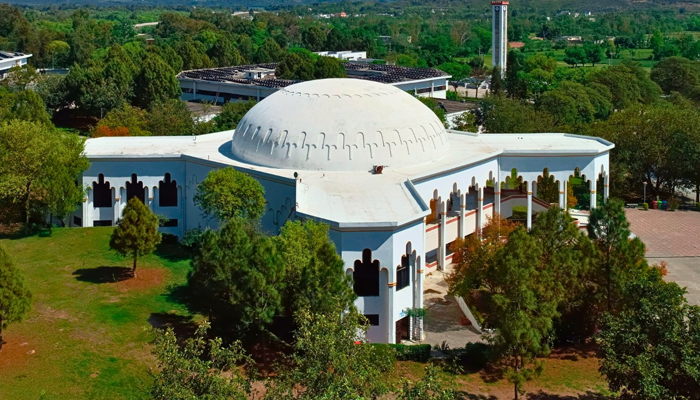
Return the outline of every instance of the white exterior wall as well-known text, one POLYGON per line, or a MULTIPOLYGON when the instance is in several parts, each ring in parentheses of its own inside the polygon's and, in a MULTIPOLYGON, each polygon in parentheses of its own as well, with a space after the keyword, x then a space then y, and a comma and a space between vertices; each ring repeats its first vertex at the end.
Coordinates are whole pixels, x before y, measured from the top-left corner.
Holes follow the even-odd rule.
MULTIPOLYGON (((197 187, 206 177, 209 172, 223 166, 194 159, 159 159, 146 160, 92 160, 89 169, 83 173, 83 185, 89 187, 88 195, 81 208, 73 214, 81 218, 83 227, 91 227, 94 220, 112 220, 114 226, 126 204, 126 183, 130 181, 132 174, 137 174, 138 181, 143 183, 146 190, 146 199, 154 213, 169 219, 178 219, 178 227, 161 227, 159 231, 181 237, 187 229, 218 228, 218 221, 212 218, 205 218, 200 208, 193 203, 197 187), (164 179, 166 173, 171 174, 171 180, 176 181, 178 189, 178 207, 162 207, 158 205, 157 189, 160 181, 164 179), (114 207, 94 207, 92 195, 93 182, 97 182, 100 174, 104 175, 105 182, 109 182, 113 189, 114 207)), ((243 171, 248 173, 259 181, 265 190, 266 203, 266 212, 261 221, 262 228, 271 233, 277 233, 291 213, 295 203, 295 184, 293 180, 286 181, 261 175, 253 171, 243 171)))
MULTIPOLYGON (((331 230, 330 235, 345 263, 346 272, 351 275, 356 260, 362 260, 362 254, 365 249, 371 249, 373 260, 379 260, 380 266, 380 296, 358 297, 355 304, 361 314, 379 314, 379 325, 370 327, 367 339, 372 342, 395 342, 395 325, 396 321, 406 316, 406 310, 415 306, 415 295, 417 270, 422 268, 423 252, 423 236, 424 224, 420 221, 394 231, 373 231, 367 232, 331 230), (401 263, 401 257, 406 254, 406 246, 410 242, 412 250, 421 258, 416 263, 409 286, 397 291, 395 286, 388 285, 396 282, 396 269, 401 263)), ((417 307, 422 307, 422 303, 417 307)))

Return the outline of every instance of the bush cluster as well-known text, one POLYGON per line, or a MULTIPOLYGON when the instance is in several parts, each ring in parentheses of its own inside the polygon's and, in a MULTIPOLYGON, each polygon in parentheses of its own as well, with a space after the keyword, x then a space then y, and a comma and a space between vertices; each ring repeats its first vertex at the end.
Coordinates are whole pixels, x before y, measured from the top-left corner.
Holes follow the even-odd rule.
POLYGON ((413 345, 395 344, 385 344, 377 343, 372 345, 382 350, 391 349, 395 352, 396 359, 399 361, 413 361, 425 363, 430 359, 431 346, 428 344, 413 345))

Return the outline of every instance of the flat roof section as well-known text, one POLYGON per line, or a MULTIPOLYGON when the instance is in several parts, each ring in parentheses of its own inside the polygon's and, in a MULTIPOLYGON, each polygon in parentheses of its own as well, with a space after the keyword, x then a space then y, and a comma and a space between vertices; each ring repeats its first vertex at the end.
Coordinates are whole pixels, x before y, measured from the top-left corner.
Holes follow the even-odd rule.
MULTIPOLYGON (((413 68, 388 65, 371 64, 354 62, 343 63, 349 78, 361 79, 388 84, 440 78, 449 78, 450 75, 438 69, 432 68, 413 68)), ((245 71, 262 69, 267 70, 275 70, 278 63, 266 63, 207 69, 183 71, 177 75, 179 80, 199 80, 226 83, 247 84, 279 89, 289 86, 300 81, 280 79, 272 77, 251 80, 245 78, 245 71)))

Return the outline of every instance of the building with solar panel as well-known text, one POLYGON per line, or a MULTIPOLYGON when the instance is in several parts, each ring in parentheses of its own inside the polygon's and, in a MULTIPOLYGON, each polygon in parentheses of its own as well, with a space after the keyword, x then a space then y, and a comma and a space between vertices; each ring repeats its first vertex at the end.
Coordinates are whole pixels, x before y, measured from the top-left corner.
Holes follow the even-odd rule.
MULTIPOLYGON (((398 87, 366 80, 322 79, 282 87, 250 109, 234 130, 192 137, 184 136, 104 137, 86 139, 85 152, 91 166, 84 172, 80 183, 88 189, 79 210, 71 217, 71 226, 111 226, 117 224, 129 199, 136 197, 164 219, 160 231, 182 237, 187 230, 218 226, 218 222, 204 215, 194 200, 198 187, 212 169, 231 167, 258 180, 265 190, 265 213, 259 224, 264 231, 275 233, 288 221, 314 220, 328 224, 330 237, 344 262, 344 272, 351 277, 357 298, 355 304, 371 323, 366 337, 373 342, 397 343, 406 340, 422 340, 422 322, 409 317, 409 310, 424 307, 424 276, 438 270, 451 271, 453 241, 478 234, 495 214, 521 221, 529 230, 535 217, 552 205, 538 196, 537 183, 540 177, 550 176, 559 193, 555 204, 566 209, 567 182, 577 169, 590 184, 590 208, 595 209, 598 189, 606 200, 609 188, 609 154, 614 144, 599 138, 569 134, 517 134, 473 133, 448 130, 432 110, 398 87), (516 217, 517 207, 525 214, 516 217)), ((260 81, 265 71, 260 68, 249 71, 260 81)))
MULTIPOLYGON (((222 104, 229 101, 245 101, 252 100, 259 101, 282 89, 301 81, 278 79, 275 75, 276 63, 261 64, 183 71, 177 75, 182 91, 182 100, 189 101, 205 101, 217 104, 222 104)), ((349 79, 357 79, 387 84, 394 86, 401 90, 417 96, 445 99, 447 94, 447 85, 450 75, 440 70, 433 68, 413 68, 390 65, 369 64, 362 62, 345 62, 344 66, 349 79)))

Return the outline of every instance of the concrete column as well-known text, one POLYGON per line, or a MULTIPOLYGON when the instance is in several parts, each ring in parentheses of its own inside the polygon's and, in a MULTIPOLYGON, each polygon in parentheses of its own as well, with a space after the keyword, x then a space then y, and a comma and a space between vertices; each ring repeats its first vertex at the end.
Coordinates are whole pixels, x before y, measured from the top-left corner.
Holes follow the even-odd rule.
POLYGON ((483 212, 483 204, 484 196, 482 187, 479 187, 477 196, 477 228, 476 232, 481 237, 482 227, 484 223, 483 212))
POLYGON ((596 181, 591 179, 590 184, 590 208, 591 210, 595 208, 596 208, 596 181))
POLYGON ((447 217, 446 212, 446 202, 442 201, 438 206, 438 211, 440 216, 438 232, 439 231, 438 268, 444 271, 446 267, 446 222, 447 217))
POLYGON ((153 209, 153 201, 154 199, 152 191, 153 191, 150 187, 146 186, 144 189, 145 199, 146 204, 152 211, 153 209))
POLYGON ((500 215, 501 211, 501 192, 499 187, 497 186, 494 191, 494 212, 500 215))
POLYGON ((532 186, 532 195, 533 197, 537 197, 537 181, 535 180, 533 180, 531 184, 532 186))
POLYGON ((604 204, 607 204, 609 196, 609 176, 607 175, 605 175, 604 180, 604 189, 603 198, 604 204))
POLYGON ((396 343, 396 322, 395 317, 393 312, 394 300, 395 289, 396 283, 395 278, 395 274, 392 274, 391 269, 387 269, 387 281, 388 283, 386 288, 387 292, 386 300, 386 314, 388 326, 387 327, 387 343, 396 343))
MULTIPOLYGON (((418 308, 423 308, 423 279, 424 275, 423 264, 423 257, 417 257, 416 262, 417 273, 416 275, 417 297, 415 307, 418 308)), ((418 335, 421 341, 423 338, 423 319, 419 319, 418 326, 418 335)))
POLYGON ((565 211, 567 202, 566 197, 566 181, 564 180, 560 180, 559 183, 559 206, 563 211, 564 209, 565 211))
POLYGON ((119 193, 119 188, 113 188, 115 187, 111 188, 112 196, 112 225, 117 225, 117 221, 119 220, 119 193))
POLYGON ((93 186, 87 192, 86 196, 83 201, 82 214, 82 227, 92 227, 92 221, 91 216, 94 209, 93 203, 94 193, 93 186))
POLYGON ((464 238, 465 236, 465 216, 466 198, 466 194, 462 193, 460 196, 459 213, 459 233, 458 233, 460 238, 464 238))
POLYGON ((533 198, 532 183, 529 184, 531 185, 527 185, 529 190, 527 192, 527 220, 526 225, 528 232, 532 227, 532 198, 533 198))

